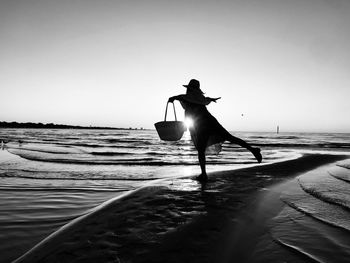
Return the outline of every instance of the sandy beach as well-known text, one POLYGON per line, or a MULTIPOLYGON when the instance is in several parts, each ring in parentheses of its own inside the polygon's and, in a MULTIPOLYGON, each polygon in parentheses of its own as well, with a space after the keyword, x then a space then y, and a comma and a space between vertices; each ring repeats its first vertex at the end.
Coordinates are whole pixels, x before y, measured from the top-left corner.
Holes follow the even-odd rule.
MULTIPOLYGON (((185 177, 157 181, 149 185, 110 200, 97 207, 90 213, 76 219, 59 229, 21 257, 14 262, 22 262, 307 262, 312 258, 276 240, 271 231, 281 225, 276 218, 288 205, 281 199, 281 195, 286 189, 286 183, 292 182, 296 177, 317 169, 325 171, 331 167, 336 167, 338 162, 348 156, 336 155, 309 154, 294 160, 237 170, 211 173, 207 184, 201 184, 191 178, 185 177)), ((344 163, 343 168, 350 162, 344 163)))

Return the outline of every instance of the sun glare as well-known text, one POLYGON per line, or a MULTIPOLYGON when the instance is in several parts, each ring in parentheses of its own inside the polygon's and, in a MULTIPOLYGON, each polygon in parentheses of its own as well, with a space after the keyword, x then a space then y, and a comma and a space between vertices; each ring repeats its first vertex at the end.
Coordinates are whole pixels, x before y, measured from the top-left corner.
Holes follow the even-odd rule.
POLYGON ((193 120, 190 118, 186 118, 185 121, 186 128, 189 129, 192 127, 193 127, 193 120))

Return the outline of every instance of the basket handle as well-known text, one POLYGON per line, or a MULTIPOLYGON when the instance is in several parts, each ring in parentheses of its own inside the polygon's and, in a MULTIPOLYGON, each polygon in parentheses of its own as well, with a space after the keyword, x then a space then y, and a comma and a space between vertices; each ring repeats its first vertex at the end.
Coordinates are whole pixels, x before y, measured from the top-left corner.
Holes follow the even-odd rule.
MULTIPOLYGON (((166 121, 168 106, 168 104, 171 102, 168 101, 166 105, 166 107, 164 121, 166 121)), ((175 110, 175 106, 173 102, 172 101, 174 111, 175 121, 177 121, 176 111, 175 110)))

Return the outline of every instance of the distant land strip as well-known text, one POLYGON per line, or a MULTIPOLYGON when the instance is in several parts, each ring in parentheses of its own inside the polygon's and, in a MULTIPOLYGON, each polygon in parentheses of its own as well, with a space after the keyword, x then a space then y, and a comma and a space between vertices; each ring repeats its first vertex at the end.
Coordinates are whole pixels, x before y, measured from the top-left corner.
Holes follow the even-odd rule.
POLYGON ((49 129, 99 129, 120 130, 145 130, 141 127, 142 128, 123 128, 109 127, 89 126, 84 126, 66 125, 62 124, 46 123, 47 124, 39 123, 26 122, 24 123, 12 122, 8 122, 0 121, 0 128, 28 128, 49 129))

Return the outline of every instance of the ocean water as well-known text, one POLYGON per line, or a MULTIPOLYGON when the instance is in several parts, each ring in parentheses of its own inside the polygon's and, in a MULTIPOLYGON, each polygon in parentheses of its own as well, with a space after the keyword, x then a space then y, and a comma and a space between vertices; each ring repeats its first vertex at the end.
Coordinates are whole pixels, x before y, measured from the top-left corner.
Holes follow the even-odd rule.
MULTIPOLYGON (((179 142, 164 142, 159 139, 155 130, 100 130, 0 129, 0 138, 4 143, 0 158, 0 262, 7 262, 19 256, 61 226, 75 218, 86 213, 101 203, 126 191, 133 190, 154 180, 182 175, 197 175, 200 171, 195 150, 187 132, 179 142)), ((350 134, 280 133, 234 133, 234 135, 262 148, 263 163, 270 163, 298 157, 303 153, 321 152, 336 154, 350 153, 350 134)), ((224 144, 221 154, 207 157, 208 171, 228 170, 256 165, 254 158, 249 152, 235 145, 224 144)), ((302 182, 305 186, 302 192, 315 191, 318 186, 302 182)), ((334 179, 346 184, 347 176, 337 174, 334 179)))

